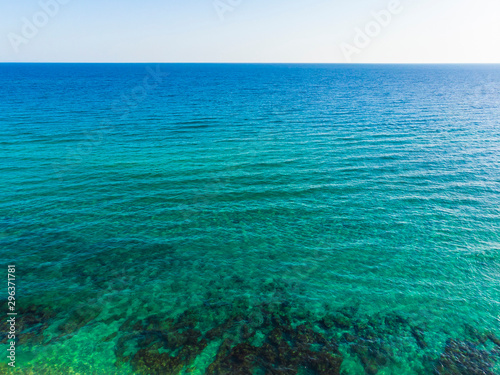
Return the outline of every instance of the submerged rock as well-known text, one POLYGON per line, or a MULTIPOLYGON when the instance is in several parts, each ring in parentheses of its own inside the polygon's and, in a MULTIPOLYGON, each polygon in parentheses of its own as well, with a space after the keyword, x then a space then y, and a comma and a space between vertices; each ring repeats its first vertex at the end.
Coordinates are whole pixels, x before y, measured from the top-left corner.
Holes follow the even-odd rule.
POLYGON ((160 354, 157 350, 140 349, 134 356, 132 360, 132 365, 134 369, 138 374, 151 375, 176 375, 182 370, 183 366, 180 358, 172 357, 167 353, 160 354))
POLYGON ((352 323, 350 318, 341 313, 337 313, 339 314, 330 314, 324 317, 321 321, 322 325, 328 329, 330 329, 336 327, 342 329, 348 329, 351 327, 352 323))
POLYGON ((420 349, 424 349, 427 347, 427 343, 425 341, 424 333, 422 329, 418 327, 414 326, 412 326, 411 329, 411 333, 412 335, 415 339, 420 349))
POLYGON ((487 336, 490 341, 494 343, 494 344, 500 348, 500 338, 499 338, 492 333, 489 333, 487 336))
MULTIPOLYGON (((206 375, 275 375, 296 375, 300 374, 321 375, 340 375, 344 358, 339 348, 360 362, 364 374, 373 375, 386 371, 393 365, 397 366, 406 347, 393 347, 405 340, 409 350, 420 350, 419 362, 415 367, 415 372, 424 375, 493 375, 492 369, 495 351, 490 349, 498 344, 498 339, 492 333, 484 334, 473 332, 476 337, 487 337, 487 346, 482 340, 471 342, 450 340, 441 356, 436 357, 426 342, 424 329, 398 314, 355 315, 356 309, 331 310, 326 316, 318 317, 305 310, 292 309, 290 304, 280 300, 253 306, 242 299, 231 304, 211 303, 199 308, 189 309, 174 319, 154 315, 142 320, 126 319, 118 331, 115 351, 118 368, 127 362, 136 374, 177 374, 193 370, 195 360, 210 343, 221 343, 211 361, 204 370, 206 375)), ((345 368, 342 375, 359 375, 349 373, 345 368)))
POLYGON ((373 375, 377 374, 380 368, 388 364, 389 358, 391 357, 387 350, 380 345, 372 342, 365 341, 361 341, 351 346, 351 352, 357 355, 361 362, 365 370, 368 375, 373 375))
POLYGON ((209 367, 206 374, 220 375, 225 374, 254 374, 258 369, 267 374, 285 374, 296 375, 302 367, 308 369, 319 375, 339 375, 342 359, 335 344, 327 340, 318 333, 303 325, 294 329, 289 326, 276 326, 267 336, 266 341, 261 347, 255 347, 246 342, 238 344, 232 348, 229 341, 225 341, 220 347, 215 360, 209 367), (313 347, 318 344, 319 350, 313 347))
POLYGON ((73 311, 68 319, 62 324, 58 328, 61 332, 65 334, 69 334, 77 331, 84 326, 96 318, 97 318, 101 311, 98 307, 89 307, 85 306, 85 307, 78 308, 73 311))
POLYGON ((487 351, 478 349, 475 345, 469 342, 460 341, 449 339, 447 342, 444 353, 441 356, 437 365, 436 370, 436 375, 495 375, 491 370, 493 364, 491 356, 487 351))
MULTIPOLYGON (((52 322, 56 319, 57 312, 49 307, 45 307, 31 304, 25 307, 21 306, 17 308, 16 325, 16 330, 18 333, 19 344, 25 345, 38 344, 43 344, 45 340, 44 333, 49 327, 52 322)), ((0 322, 1 339, 1 343, 6 343, 8 339, 8 335, 6 333, 10 330, 6 319, 0 322)), ((7 310, 6 306, 4 311, 7 310)))

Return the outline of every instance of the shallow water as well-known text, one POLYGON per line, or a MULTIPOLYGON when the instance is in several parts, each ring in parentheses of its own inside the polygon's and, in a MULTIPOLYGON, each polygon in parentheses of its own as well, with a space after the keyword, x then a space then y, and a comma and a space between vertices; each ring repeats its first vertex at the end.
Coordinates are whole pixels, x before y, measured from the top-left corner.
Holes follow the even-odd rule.
POLYGON ((0 240, 2 264, 16 263, 19 338, 16 369, 19 373, 50 374, 297 374, 500 374, 500 66, 184 65, 1 64, 0 69, 0 240))

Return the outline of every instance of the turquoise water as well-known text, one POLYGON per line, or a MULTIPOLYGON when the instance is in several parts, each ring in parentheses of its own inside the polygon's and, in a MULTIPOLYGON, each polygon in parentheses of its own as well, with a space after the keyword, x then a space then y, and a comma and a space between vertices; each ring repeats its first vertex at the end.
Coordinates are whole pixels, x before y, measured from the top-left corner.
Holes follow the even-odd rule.
MULTIPOLYGON (((0 256, 4 265, 16 263, 18 330, 16 373, 51 374, 500 374, 500 66, 184 65, 1 64, 0 69, 0 256)), ((1 298, 2 311, 7 311, 7 292, 1 298)), ((7 358, 2 357, 0 371, 7 373, 7 358)))

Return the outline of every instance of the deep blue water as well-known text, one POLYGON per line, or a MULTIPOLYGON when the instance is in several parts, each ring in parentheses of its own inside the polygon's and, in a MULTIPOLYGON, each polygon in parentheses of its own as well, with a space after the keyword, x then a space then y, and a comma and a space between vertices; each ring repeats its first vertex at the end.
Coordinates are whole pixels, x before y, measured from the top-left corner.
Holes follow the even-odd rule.
POLYGON ((74 374, 328 374, 500 374, 500 65, 242 65, 218 64, 0 64, 0 254, 2 265, 16 263, 18 320, 17 366, 21 373, 74 374))

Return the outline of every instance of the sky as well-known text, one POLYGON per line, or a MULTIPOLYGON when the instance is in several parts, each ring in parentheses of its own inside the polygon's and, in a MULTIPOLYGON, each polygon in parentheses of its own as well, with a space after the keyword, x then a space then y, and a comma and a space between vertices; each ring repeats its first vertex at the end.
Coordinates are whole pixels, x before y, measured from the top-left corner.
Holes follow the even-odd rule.
POLYGON ((500 0, 228 0, 1 0, 0 5, 0 62, 214 62, 355 63, 500 63, 500 0))

